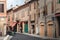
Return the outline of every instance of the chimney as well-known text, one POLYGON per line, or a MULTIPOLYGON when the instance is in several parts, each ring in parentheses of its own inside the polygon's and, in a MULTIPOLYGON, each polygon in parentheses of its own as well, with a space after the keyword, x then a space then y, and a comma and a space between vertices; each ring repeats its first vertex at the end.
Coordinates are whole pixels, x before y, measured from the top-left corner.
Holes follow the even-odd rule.
POLYGON ((16 5, 17 6, 13 7, 13 11, 14 10, 20 6, 16 5))
POLYGON ((30 1, 32 0, 25 0, 25 4, 26 3, 30 1))

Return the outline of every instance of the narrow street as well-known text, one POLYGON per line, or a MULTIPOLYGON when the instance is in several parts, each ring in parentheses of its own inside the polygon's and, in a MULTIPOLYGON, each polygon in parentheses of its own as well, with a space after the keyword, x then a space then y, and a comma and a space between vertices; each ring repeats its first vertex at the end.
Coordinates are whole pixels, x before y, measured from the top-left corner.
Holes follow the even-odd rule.
POLYGON ((29 36, 21 34, 15 34, 14 37, 13 36, 11 40, 41 40, 39 39, 43 40, 41 38, 29 36))
POLYGON ((60 40, 60 0, 0 0, 0 40, 60 40))
POLYGON ((20 34, 18 33, 14 35, 11 39, 12 40, 59 40, 57 39, 43 39, 38 37, 26 35, 24 34, 20 34))

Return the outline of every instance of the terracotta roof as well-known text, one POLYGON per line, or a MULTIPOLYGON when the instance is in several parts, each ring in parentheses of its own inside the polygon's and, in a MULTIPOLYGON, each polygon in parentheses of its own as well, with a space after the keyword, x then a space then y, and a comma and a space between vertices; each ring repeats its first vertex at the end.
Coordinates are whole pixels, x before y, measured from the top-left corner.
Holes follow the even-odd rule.
POLYGON ((15 27, 16 22, 13 22, 9 25, 13 27, 14 25, 15 27))
MULTIPOLYGON (((27 8, 25 7, 29 6, 29 4, 37 0, 33 0, 31 1, 30 1, 26 3, 25 4, 20 6, 17 8, 13 10, 15 12, 22 9, 23 8, 27 8)), ((9 12, 14 8, 12 8, 7 11, 8 12, 9 12)))
POLYGON ((12 9, 12 8, 8 10, 7 9, 7 13, 11 11, 12 9))
POLYGON ((20 6, 14 10, 14 12, 20 10, 29 6, 29 4, 35 1, 36 1, 38 0, 33 0, 31 1, 30 1, 26 3, 25 4, 20 6))

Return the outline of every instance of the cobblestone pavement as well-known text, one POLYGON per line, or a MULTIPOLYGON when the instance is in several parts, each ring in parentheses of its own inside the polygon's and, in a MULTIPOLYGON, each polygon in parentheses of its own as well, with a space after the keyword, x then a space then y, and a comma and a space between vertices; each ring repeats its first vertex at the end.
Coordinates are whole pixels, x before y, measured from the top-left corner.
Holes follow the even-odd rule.
POLYGON ((57 39, 45 39, 37 37, 27 35, 16 33, 18 34, 16 34, 10 39, 13 40, 59 40, 57 39))

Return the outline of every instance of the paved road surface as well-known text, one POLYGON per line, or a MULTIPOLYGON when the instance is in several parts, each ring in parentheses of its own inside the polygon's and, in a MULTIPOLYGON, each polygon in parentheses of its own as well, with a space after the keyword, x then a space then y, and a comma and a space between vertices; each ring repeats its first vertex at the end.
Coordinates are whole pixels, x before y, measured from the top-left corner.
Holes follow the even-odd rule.
POLYGON ((13 40, 58 40, 56 39, 44 39, 37 37, 35 37, 27 35, 16 33, 18 34, 16 34, 10 39, 13 40))

